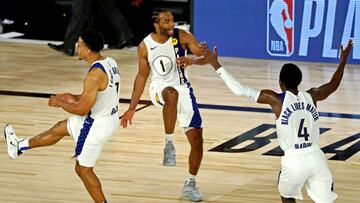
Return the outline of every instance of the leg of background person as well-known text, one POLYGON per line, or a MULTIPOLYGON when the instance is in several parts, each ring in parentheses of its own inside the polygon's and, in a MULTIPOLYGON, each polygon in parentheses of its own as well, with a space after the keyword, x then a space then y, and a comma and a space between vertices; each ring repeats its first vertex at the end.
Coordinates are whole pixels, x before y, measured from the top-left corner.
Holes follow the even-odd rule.
POLYGON ((92 0, 76 0, 73 2, 72 9, 72 13, 69 24, 68 24, 65 35, 64 40, 64 45, 65 49, 70 49, 74 50, 76 42, 79 36, 80 35, 85 23, 89 16, 91 8, 92 0))
POLYGON ((189 156, 189 173, 193 175, 197 175, 198 171, 200 167, 203 155, 203 145, 202 128, 195 128, 188 130, 186 133, 188 140, 191 146, 191 148, 189 156))
POLYGON ((102 190, 101 184, 98 178, 94 172, 93 169, 93 167, 85 167, 80 165, 78 161, 76 161, 75 171, 80 178, 84 184, 88 192, 92 198, 96 203, 101 203, 105 202, 105 198, 104 194, 102 190))
POLYGON ((129 42, 134 36, 126 19, 124 16, 116 6, 113 0, 98 0, 98 2, 103 9, 105 14, 106 14, 114 27, 115 30, 117 35, 117 44, 120 45, 125 42, 129 42))

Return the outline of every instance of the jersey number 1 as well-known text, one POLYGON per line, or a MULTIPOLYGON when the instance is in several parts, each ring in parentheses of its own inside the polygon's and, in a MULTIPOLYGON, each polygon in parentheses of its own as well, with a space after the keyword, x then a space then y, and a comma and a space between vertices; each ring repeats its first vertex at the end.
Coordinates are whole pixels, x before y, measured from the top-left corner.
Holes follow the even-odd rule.
POLYGON ((304 137, 305 141, 308 141, 309 133, 308 135, 307 129, 308 128, 304 127, 303 128, 304 122, 305 119, 301 119, 299 128, 298 133, 298 137, 304 137), (304 129, 304 134, 302 134, 302 132, 304 129))
POLYGON ((162 60, 160 60, 160 64, 164 73, 165 73, 165 68, 162 60))

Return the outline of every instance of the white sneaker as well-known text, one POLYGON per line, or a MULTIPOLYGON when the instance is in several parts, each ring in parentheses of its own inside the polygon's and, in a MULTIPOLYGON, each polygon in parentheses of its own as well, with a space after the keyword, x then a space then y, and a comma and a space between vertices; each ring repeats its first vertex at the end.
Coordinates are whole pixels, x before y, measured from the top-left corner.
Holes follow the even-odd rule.
POLYGON ((13 127, 9 124, 7 124, 4 129, 4 133, 7 144, 7 148, 9 157, 12 159, 14 159, 18 158, 21 153, 21 152, 18 148, 18 139, 14 131, 13 127))
POLYGON ((176 164, 176 154, 174 146, 172 142, 167 142, 164 149, 164 153, 163 164, 165 166, 175 166, 176 164))
POLYGON ((184 196, 190 200, 195 202, 199 202, 202 201, 202 195, 198 189, 197 189, 196 185, 196 181, 194 180, 188 180, 184 182, 186 183, 185 184, 182 190, 182 192, 183 196, 184 196))

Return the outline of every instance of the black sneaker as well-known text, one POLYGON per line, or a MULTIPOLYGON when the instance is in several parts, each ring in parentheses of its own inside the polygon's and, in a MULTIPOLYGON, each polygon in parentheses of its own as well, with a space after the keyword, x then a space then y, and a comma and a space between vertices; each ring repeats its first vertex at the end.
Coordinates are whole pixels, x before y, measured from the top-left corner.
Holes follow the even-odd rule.
POLYGON ((110 49, 122 49, 126 47, 129 48, 133 46, 133 41, 131 40, 126 41, 126 40, 118 44, 109 44, 108 47, 110 49))
POLYGON ((62 52, 68 56, 74 56, 75 49, 74 48, 72 49, 66 49, 64 45, 64 44, 57 45, 50 43, 46 44, 52 49, 56 51, 62 52))

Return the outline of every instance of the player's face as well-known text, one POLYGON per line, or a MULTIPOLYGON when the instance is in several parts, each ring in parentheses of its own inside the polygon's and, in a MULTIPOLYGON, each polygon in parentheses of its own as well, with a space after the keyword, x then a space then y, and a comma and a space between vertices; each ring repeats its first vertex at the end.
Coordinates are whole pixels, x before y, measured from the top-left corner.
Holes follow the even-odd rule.
POLYGON ((173 15, 169 12, 162 12, 164 13, 160 13, 159 18, 160 16, 159 26, 159 30, 161 35, 165 35, 165 36, 169 37, 173 36, 174 23, 174 19, 173 15))
POLYGON ((90 53, 90 49, 87 47, 85 43, 81 37, 80 36, 77 43, 78 49, 79 60, 85 59, 88 54, 90 53))

